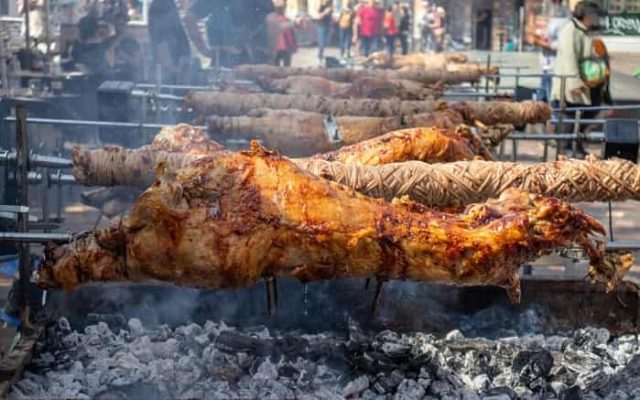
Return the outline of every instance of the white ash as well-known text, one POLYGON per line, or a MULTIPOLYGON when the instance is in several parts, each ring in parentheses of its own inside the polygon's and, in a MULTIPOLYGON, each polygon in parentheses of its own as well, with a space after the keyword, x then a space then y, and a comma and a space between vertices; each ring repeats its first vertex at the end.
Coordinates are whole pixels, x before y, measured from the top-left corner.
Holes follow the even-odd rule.
POLYGON ((456 330, 440 338, 424 333, 400 333, 389 331, 365 333, 351 320, 346 333, 334 332, 322 334, 276 333, 264 328, 239 330, 221 323, 190 324, 171 328, 165 325, 148 329, 138 319, 130 319, 122 329, 113 329, 103 322, 88 326, 82 332, 74 331, 66 319, 61 319, 50 327, 24 377, 12 387, 9 398, 122 399, 152 398, 157 399, 259 398, 264 399, 446 399, 478 400, 541 399, 640 399, 640 348, 637 336, 629 335, 613 338, 607 330, 595 328, 580 329, 568 336, 527 335, 492 339, 466 336, 456 330))

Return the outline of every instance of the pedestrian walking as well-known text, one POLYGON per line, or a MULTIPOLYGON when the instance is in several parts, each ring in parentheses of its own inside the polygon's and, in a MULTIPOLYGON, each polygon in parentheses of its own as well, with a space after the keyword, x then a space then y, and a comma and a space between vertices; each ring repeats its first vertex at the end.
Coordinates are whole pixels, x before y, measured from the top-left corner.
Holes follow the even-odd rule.
MULTIPOLYGON (((557 104, 563 101, 568 109, 564 115, 567 119, 576 119, 576 107, 592 105, 596 98, 592 98, 593 90, 601 90, 608 75, 608 65, 603 65, 603 61, 594 49, 592 34, 597 28, 602 12, 598 4, 592 1, 581 1, 576 4, 571 21, 564 26, 559 35, 554 74, 558 76, 565 76, 564 86, 559 77, 554 77, 552 85, 551 99, 557 104)), ((564 141, 559 143, 559 151, 567 153, 572 151, 572 141, 564 141)), ((561 125, 560 130, 565 133, 572 133, 574 123, 561 125)), ((577 151, 579 156, 584 157, 586 152, 581 141, 577 142, 577 151)), ((585 112, 582 117, 590 118, 589 112, 585 112)))
POLYGON ((362 48, 360 53, 366 57, 367 57, 373 52, 379 49, 379 42, 382 32, 382 23, 384 16, 381 9, 376 6, 376 0, 369 0, 367 4, 361 8, 356 14, 354 29, 354 42, 360 40, 362 48))
POLYGON ((293 54, 297 51, 297 45, 294 28, 295 26, 294 22, 287 18, 285 14, 285 4, 284 0, 274 0, 275 11, 267 15, 267 27, 271 52, 272 61, 274 65, 287 67, 291 66, 292 58, 293 54))
POLYGON ((409 5, 406 3, 402 3, 400 6, 400 15, 401 15, 398 26, 399 30, 399 37, 401 45, 403 55, 407 55, 409 51, 409 40, 411 33, 411 19, 409 9, 409 5))
POLYGON ((389 58, 392 59, 395 51, 395 43, 398 32, 393 6, 389 6, 386 11, 384 17, 383 25, 385 38, 386 47, 389 58))
POLYGON ((329 32, 331 28, 333 9, 332 0, 322 0, 318 9, 317 26, 317 32, 318 60, 321 66, 324 64, 324 50, 328 43, 329 32))
POLYGON ((347 58, 351 58, 351 49, 353 38, 353 30, 355 15, 353 7, 350 4, 343 8, 340 14, 338 23, 339 27, 340 56, 342 59, 347 58))

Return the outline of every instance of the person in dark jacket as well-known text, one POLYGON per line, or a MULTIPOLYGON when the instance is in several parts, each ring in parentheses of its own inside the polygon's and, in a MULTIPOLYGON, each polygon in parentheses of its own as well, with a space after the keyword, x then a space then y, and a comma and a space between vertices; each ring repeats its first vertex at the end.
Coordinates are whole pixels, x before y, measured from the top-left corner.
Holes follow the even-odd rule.
POLYGON ((174 0, 153 0, 149 7, 148 14, 148 27, 151 45, 151 50, 154 61, 161 66, 163 75, 163 81, 170 83, 176 83, 180 72, 180 67, 181 63, 188 63, 191 57, 190 45, 184 29, 174 0))
POLYGON ((275 10, 272 0, 194 0, 185 17, 184 26, 193 45, 202 55, 212 58, 216 64, 229 67, 244 63, 268 63, 271 58, 266 21, 266 16, 275 10), (198 20, 204 20, 206 25, 208 44, 200 34, 198 27, 198 20))

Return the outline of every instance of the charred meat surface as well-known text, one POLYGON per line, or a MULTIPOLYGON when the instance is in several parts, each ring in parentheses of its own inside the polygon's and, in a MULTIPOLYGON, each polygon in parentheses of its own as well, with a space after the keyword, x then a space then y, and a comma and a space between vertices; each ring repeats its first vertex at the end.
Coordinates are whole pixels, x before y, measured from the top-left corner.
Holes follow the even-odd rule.
MULTIPOLYGON (((377 165, 412 160, 427 162, 444 162, 479 158, 487 160, 493 159, 491 154, 478 138, 466 128, 460 128, 454 132, 433 128, 417 128, 392 132, 366 140, 330 153, 316 155, 316 159, 334 160, 363 165, 377 165)), ((75 149, 72 155, 74 165, 73 172, 77 180, 87 185, 126 185, 147 188, 155 179, 154 169, 157 162, 164 162, 168 168, 176 170, 199 158, 225 153, 215 141, 208 139, 191 144, 184 141, 160 148, 172 151, 157 150, 154 144, 138 149, 126 149, 118 147, 109 147, 97 150, 75 149)), ((319 147, 324 147, 317 142, 302 135, 292 137, 288 149, 296 149, 302 151, 301 146, 313 144, 319 147)), ((279 143, 286 145, 281 138, 276 140, 277 135, 269 135, 266 141, 270 144, 279 143)), ((358 132, 344 131, 350 141, 355 139, 358 132)), ((166 138, 169 134, 168 129, 159 135, 166 138)), ((293 159, 297 163, 303 163, 305 159, 293 159)), ((286 116, 287 112, 278 112, 277 115, 286 116)))
POLYGON ((266 150, 253 141, 251 151, 200 159, 178 172, 160 171, 159 180, 141 196, 121 226, 91 233, 69 245, 47 248, 45 264, 39 273, 39 284, 71 290, 89 281, 137 281, 158 280, 181 285, 208 288, 233 288, 249 286, 268 276, 289 276, 305 282, 345 277, 369 277, 469 285, 498 285, 506 288, 512 300, 518 301, 520 296, 518 266, 546 251, 576 243, 583 247, 591 259, 595 278, 602 277, 612 284, 629 267, 628 260, 612 265, 604 263, 604 249, 591 236, 605 231, 596 220, 563 202, 512 190, 503 193, 500 199, 469 207, 465 213, 454 215, 433 211, 407 200, 397 200, 391 203, 366 197, 348 188, 304 172, 289 160, 266 150))
POLYGON ((454 132, 447 131, 435 128, 416 128, 401 130, 389 133, 380 137, 341 148, 333 152, 319 155, 312 158, 342 162, 348 164, 371 165, 381 165, 395 162, 412 161, 419 161, 430 163, 447 162, 476 159, 493 160, 492 155, 479 139, 467 127, 462 127, 454 132))

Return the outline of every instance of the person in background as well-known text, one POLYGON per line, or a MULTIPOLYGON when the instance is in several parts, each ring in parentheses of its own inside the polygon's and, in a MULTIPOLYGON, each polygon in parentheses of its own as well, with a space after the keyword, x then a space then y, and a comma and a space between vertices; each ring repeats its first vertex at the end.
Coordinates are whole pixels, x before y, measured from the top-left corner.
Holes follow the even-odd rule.
POLYGON ((395 51, 395 41, 398 34, 398 30, 395 19, 393 11, 393 6, 389 6, 386 11, 384 15, 383 26, 384 30, 385 40, 387 51, 389 58, 392 59, 395 51))
POLYGON ((269 36, 269 40, 272 56, 273 64, 277 66, 283 66, 287 67, 291 66, 292 57, 293 53, 297 51, 297 46, 294 29, 295 25, 292 21, 287 18, 285 14, 285 4, 284 0, 274 0, 275 11, 267 15, 267 28, 269 36))
POLYGON ((401 16, 399 22, 399 37, 401 45, 403 55, 407 55, 409 51, 409 40, 411 33, 411 19, 409 9, 409 5, 406 3, 402 3, 400 6, 400 14, 401 16))
POLYGON ((552 0, 546 12, 547 25, 544 33, 537 31, 532 42, 541 48, 540 59, 540 63, 543 71, 538 98, 541 101, 550 101, 552 81, 551 75, 555 62, 559 34, 562 29, 571 19, 571 11, 564 5, 562 0, 552 0))
POLYGON ((445 11, 443 7, 433 5, 431 13, 431 22, 430 27, 432 34, 433 38, 434 50, 437 52, 442 52, 444 45, 444 38, 446 33, 445 22, 446 15, 445 11))
MULTIPOLYGON (((556 58, 554 70, 554 74, 558 76, 565 76, 564 92, 560 77, 554 77, 552 83, 551 100, 559 103, 563 101, 570 110, 565 112, 565 117, 573 120, 576 116, 576 111, 570 109, 575 107, 592 105, 592 87, 596 86, 598 82, 593 82, 594 78, 585 76, 584 71, 585 63, 592 63, 597 56, 594 52, 593 41, 591 35, 593 31, 597 29, 602 12, 598 4, 591 1, 581 1, 576 4, 571 21, 565 25, 559 33, 556 58)), ((569 141, 559 142, 559 151, 571 152, 573 144, 569 141)), ((573 131, 573 123, 568 123, 560 128, 562 132, 569 133, 573 131)), ((577 151, 580 156, 585 156, 586 152, 581 141, 577 142, 577 151)), ((588 113, 583 113, 583 118, 589 118, 588 113)))
POLYGON ((94 75, 97 81, 101 81, 110 79, 112 74, 112 70, 107 59, 107 55, 118 39, 116 35, 105 38, 102 38, 100 34, 100 25, 98 19, 92 15, 87 15, 80 20, 78 24, 79 34, 79 41, 73 44, 70 53, 75 65, 94 75))
POLYGON ((113 62, 109 64, 112 65, 114 79, 124 81, 140 82, 142 79, 143 59, 142 48, 138 42, 130 33, 128 29, 129 13, 123 11, 116 20, 115 25, 115 29, 118 39, 114 45, 112 53, 113 55, 113 62))
POLYGON ((340 14, 338 23, 339 27, 340 56, 343 59, 347 58, 351 58, 351 49, 353 37, 353 29, 355 14, 352 6, 349 4, 343 8, 340 14))
POLYGON ((369 0, 367 4, 361 8, 357 13, 354 28, 354 42, 360 40, 362 48, 361 54, 367 57, 373 52, 379 49, 378 43, 382 32, 382 21, 384 16, 379 7, 376 6, 376 0, 369 0))
POLYGON ((420 30, 420 52, 426 52, 430 50, 432 46, 432 32, 430 27, 431 25, 431 8, 427 0, 423 0, 423 12, 421 16, 418 20, 418 26, 420 30))
POLYGON ((321 2, 318 10, 317 25, 317 32, 318 60, 320 65, 324 65, 324 51, 327 44, 331 27, 332 21, 333 8, 331 0, 321 0, 321 2))
POLYGON ((266 16, 275 9, 271 0, 192 0, 184 20, 183 26, 195 49, 199 53, 206 57, 213 59, 214 64, 229 67, 244 63, 252 63, 269 62, 271 50, 269 47, 266 23, 266 16), (203 38, 197 25, 200 20, 205 22, 208 41, 203 38))
POLYGON ((478 16, 476 22, 476 49, 481 50, 490 50, 491 20, 491 12, 487 9, 483 9, 479 11, 478 16))
POLYGON ((167 83, 177 83, 179 79, 181 62, 186 63, 191 57, 191 51, 189 42, 185 32, 174 0, 153 0, 149 7, 148 14, 148 26, 151 48, 151 52, 154 62, 161 65, 163 81, 167 83))

